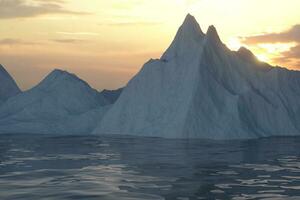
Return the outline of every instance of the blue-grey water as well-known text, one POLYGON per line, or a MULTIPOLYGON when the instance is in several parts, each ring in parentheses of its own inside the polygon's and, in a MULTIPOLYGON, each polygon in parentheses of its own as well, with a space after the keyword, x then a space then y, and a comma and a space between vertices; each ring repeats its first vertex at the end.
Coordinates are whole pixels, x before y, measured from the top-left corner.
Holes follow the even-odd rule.
POLYGON ((89 136, 77 137, 73 136, 61 137, 56 137, 29 135, 1 135, 0 140, 0 200, 7 200, 22 199, 35 200, 86 199, 90 200, 149 199, 157 200, 161 199, 172 200, 217 199, 232 199, 237 200, 260 199, 272 200, 281 199, 300 199, 300 138, 295 137, 283 138, 273 138, 243 141, 172 140, 153 138, 115 137, 102 136, 104 137, 89 136))

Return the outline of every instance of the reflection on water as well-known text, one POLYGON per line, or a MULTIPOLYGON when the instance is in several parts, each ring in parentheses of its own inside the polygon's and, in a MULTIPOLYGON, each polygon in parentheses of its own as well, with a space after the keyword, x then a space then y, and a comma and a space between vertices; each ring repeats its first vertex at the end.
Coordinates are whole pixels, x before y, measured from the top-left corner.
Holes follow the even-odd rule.
POLYGON ((274 138, 244 141, 217 141, 195 140, 170 140, 154 138, 97 137, 93 136, 81 137, 52 137, 28 135, 24 136, 18 135, 7 136, 3 134, 0 138, 0 200, 13 199, 43 199, 47 200, 68 199, 99 199, 103 200, 118 199, 156 199, 178 200, 211 199, 232 199, 237 200, 260 199, 268 200, 279 199, 300 199, 300 138, 293 137, 287 138, 274 138))

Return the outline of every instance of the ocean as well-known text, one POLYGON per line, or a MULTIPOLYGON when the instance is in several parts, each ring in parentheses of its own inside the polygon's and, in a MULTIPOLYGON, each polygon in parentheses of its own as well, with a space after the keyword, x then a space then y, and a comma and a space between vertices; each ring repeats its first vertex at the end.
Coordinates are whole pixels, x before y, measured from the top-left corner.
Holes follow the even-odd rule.
POLYGON ((227 199, 239 200, 262 199, 266 200, 283 199, 300 199, 300 137, 289 137, 265 138, 256 140, 228 141, 194 140, 176 140, 157 138, 148 138, 113 136, 49 136, 25 134, 21 135, 0 135, 0 200, 74 200, 78 199, 91 200, 133 200, 137 199, 150 200, 164 199, 169 200, 227 199))

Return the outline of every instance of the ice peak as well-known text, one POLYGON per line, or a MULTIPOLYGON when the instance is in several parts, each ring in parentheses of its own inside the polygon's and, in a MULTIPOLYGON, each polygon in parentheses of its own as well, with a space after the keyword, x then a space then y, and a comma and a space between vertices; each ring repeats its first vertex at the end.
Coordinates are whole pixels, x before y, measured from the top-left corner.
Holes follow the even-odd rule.
POLYGON ((217 42, 221 42, 220 38, 216 29, 212 24, 211 27, 210 25, 207 31, 207 34, 206 35, 210 40, 219 43, 217 42))
POLYGON ((56 84, 63 86, 65 83, 76 82, 78 81, 86 83, 83 81, 74 74, 68 72, 60 69, 54 69, 53 71, 46 76, 38 86, 41 87, 48 87, 53 84, 58 85, 56 84))
POLYGON ((184 21, 183 24, 183 25, 187 24, 186 25, 190 24, 188 25, 197 25, 198 24, 195 18, 195 17, 190 14, 186 14, 188 15, 186 16, 184 21))
POLYGON ((58 69, 54 69, 47 77, 47 78, 51 78, 66 77, 71 77, 76 78, 78 77, 74 74, 67 72, 69 71, 58 69))
POLYGON ((12 80, 13 83, 17 89, 18 91, 19 89, 12 77, 8 72, 3 65, 0 64, 0 81, 1 83, 1 79, 8 79, 12 80))
POLYGON ((4 67, 4 66, 0 64, 0 73, 7 74, 8 74, 8 73, 4 67))
POLYGON ((243 53, 248 54, 249 54, 253 55, 251 51, 245 47, 243 46, 239 48, 238 51, 240 53, 245 54, 243 53))
POLYGON ((68 74, 68 72, 64 70, 59 69, 55 69, 48 75, 55 75, 64 74, 68 74))
POLYGON ((189 14, 188 14, 185 19, 183 23, 178 32, 180 32, 184 33, 185 36, 195 37, 199 37, 199 35, 204 35, 204 34, 201 29, 200 26, 196 20, 195 17, 189 14))
POLYGON ((238 51, 237 52, 240 57, 247 60, 255 60, 256 58, 254 54, 248 49, 244 47, 240 47, 238 51))
POLYGON ((175 38, 170 46, 167 50, 162 57, 162 59, 167 60, 171 59, 171 58, 186 54, 190 49, 194 49, 201 44, 202 39, 204 38, 204 34, 201 29, 200 26, 196 20, 192 15, 188 14, 185 19, 183 23, 180 27, 175 37, 175 38))
POLYGON ((12 77, 4 67, 0 63, 0 102, 9 98, 21 92, 21 91, 12 77))

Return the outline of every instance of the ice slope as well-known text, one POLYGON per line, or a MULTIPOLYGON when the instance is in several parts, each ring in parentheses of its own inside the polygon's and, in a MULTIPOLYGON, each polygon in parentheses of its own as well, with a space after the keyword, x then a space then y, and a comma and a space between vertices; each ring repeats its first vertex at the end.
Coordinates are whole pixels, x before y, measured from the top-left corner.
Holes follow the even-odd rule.
POLYGON ((261 62, 246 48, 241 48, 238 52, 231 51, 222 43, 215 28, 211 25, 205 35, 193 16, 188 15, 177 33, 173 42, 160 59, 148 61, 141 70, 128 84, 117 101, 99 123, 93 134, 120 134, 144 136, 154 136, 170 138, 198 138, 221 139, 237 139, 254 138, 278 135, 300 135, 300 73, 269 65, 261 62))
POLYGON ((48 134, 52 133, 59 134, 75 134, 88 133, 94 128, 95 124, 94 119, 100 118, 106 112, 109 102, 97 91, 93 89, 86 83, 73 74, 60 70, 53 70, 43 81, 33 88, 9 99, 0 107, 0 133, 37 133, 48 134))
POLYGON ((21 92, 15 81, 13 79, 1 64, 0 66, 0 104, 7 100, 9 98, 20 93, 21 92))
POLYGON ((123 88, 118 88, 120 89, 112 90, 106 90, 106 89, 100 92, 100 94, 104 96, 105 98, 106 99, 112 104, 116 102, 123 90, 123 88))

